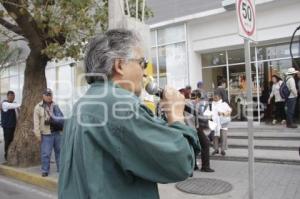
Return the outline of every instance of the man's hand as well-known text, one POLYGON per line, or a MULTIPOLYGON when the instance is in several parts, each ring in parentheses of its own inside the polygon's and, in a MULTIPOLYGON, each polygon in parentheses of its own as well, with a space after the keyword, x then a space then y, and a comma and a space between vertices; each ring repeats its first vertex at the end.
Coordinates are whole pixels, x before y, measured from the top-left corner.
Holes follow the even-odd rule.
POLYGON ((163 95, 163 98, 161 102, 162 108, 162 110, 166 113, 168 122, 170 124, 178 121, 179 122, 184 122, 184 115, 183 115, 185 104, 185 99, 183 95, 179 93, 176 89, 168 87, 165 87, 163 95))
POLYGON ((37 140, 40 142, 41 142, 41 136, 38 136, 38 134, 36 134, 35 130, 32 130, 32 132, 37 140))

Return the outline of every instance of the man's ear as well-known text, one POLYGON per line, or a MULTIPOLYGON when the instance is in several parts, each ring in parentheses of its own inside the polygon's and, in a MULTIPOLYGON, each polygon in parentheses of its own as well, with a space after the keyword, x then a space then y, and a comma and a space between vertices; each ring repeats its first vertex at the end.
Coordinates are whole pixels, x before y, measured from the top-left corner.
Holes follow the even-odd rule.
POLYGON ((120 59, 116 59, 114 63, 113 70, 115 74, 115 75, 122 76, 124 75, 123 66, 123 61, 120 59))

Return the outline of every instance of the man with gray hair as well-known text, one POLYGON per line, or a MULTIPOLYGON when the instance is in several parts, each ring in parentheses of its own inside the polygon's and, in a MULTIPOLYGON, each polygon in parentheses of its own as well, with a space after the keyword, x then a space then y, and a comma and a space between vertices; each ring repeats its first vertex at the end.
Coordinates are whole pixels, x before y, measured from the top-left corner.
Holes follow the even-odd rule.
POLYGON ((159 198, 157 183, 170 183, 184 180, 192 174, 194 166, 194 154, 199 151, 199 143, 195 130, 185 125, 183 113, 184 107, 184 97, 172 88, 165 88, 162 101, 163 107, 167 114, 168 122, 159 119, 145 106, 140 102, 139 97, 142 91, 144 70, 147 66, 139 37, 131 31, 120 29, 115 29, 107 32, 102 36, 96 37, 89 42, 85 57, 86 80, 91 86, 84 96, 74 105, 72 117, 65 123, 61 155, 61 169, 59 179, 59 199, 94 199, 103 198, 118 199, 122 198, 139 199, 155 199, 159 198))

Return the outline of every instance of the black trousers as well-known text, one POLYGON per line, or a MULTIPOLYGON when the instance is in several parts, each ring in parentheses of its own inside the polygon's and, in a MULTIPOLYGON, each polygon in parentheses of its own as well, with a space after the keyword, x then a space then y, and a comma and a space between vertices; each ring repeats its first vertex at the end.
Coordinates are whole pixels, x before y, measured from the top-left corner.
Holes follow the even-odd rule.
MULTIPOLYGON (((207 136, 205 134, 202 128, 198 128, 197 131, 197 132, 201 147, 201 157, 202 167, 203 169, 210 168, 210 143, 207 136)), ((195 164, 197 163, 195 160, 195 164)), ((196 159, 196 156, 195 157, 196 159)))
POLYGON ((279 121, 286 120, 285 106, 285 102, 275 102, 276 109, 275 110, 275 118, 279 121))
POLYGON ((9 146, 13 140, 14 136, 15 128, 3 128, 4 138, 4 153, 5 151, 4 157, 5 155, 5 160, 7 160, 7 155, 9 146))

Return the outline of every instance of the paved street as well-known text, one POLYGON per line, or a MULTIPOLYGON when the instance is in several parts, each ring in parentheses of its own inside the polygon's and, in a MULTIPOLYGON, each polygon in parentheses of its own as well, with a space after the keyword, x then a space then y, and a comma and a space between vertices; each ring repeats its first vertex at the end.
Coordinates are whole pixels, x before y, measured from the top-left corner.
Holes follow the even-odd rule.
POLYGON ((33 186, 23 183, 14 180, 1 176, 0 177, 0 198, 3 199, 55 199, 57 198, 56 193, 52 192, 33 186))
MULTIPOLYGON (((256 199, 300 199, 300 166, 296 165, 287 165, 263 163, 256 163, 255 165, 256 199)), ((200 178, 210 178, 221 179, 230 183, 234 186, 231 192, 224 194, 212 196, 203 196, 187 194, 177 190, 174 184, 159 185, 160 194, 162 199, 232 199, 247 199, 248 197, 247 190, 248 192, 248 170, 247 163, 243 162, 219 161, 212 161, 212 168, 217 171, 214 173, 209 173, 195 172, 193 177, 200 178)))

